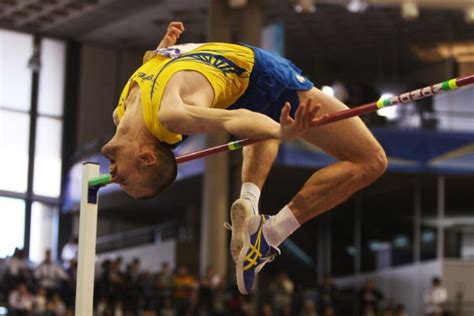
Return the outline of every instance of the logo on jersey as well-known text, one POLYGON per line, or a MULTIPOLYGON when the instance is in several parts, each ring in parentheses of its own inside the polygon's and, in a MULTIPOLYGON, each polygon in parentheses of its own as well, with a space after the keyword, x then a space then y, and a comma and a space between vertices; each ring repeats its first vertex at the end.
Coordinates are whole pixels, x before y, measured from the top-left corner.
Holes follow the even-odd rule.
POLYGON ((236 74, 237 76, 241 76, 246 70, 240 67, 224 56, 215 54, 202 52, 194 53, 187 54, 176 59, 177 60, 192 60, 204 63, 214 67, 220 70, 226 75, 230 73, 236 74))
POLYGON ((302 76, 298 74, 295 74, 296 79, 301 83, 304 83, 306 79, 302 76))

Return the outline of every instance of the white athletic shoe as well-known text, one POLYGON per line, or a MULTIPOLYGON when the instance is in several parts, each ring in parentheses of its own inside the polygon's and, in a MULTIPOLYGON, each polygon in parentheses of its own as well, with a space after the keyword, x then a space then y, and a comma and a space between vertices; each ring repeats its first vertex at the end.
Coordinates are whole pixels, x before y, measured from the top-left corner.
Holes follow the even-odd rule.
POLYGON ((227 229, 231 230, 231 236, 230 251, 234 262, 237 262, 240 253, 244 244, 245 235, 246 231, 244 228, 246 219, 251 216, 254 215, 251 203, 247 199, 238 198, 233 204, 231 208, 231 215, 230 213, 231 224, 226 223, 224 224, 227 229))

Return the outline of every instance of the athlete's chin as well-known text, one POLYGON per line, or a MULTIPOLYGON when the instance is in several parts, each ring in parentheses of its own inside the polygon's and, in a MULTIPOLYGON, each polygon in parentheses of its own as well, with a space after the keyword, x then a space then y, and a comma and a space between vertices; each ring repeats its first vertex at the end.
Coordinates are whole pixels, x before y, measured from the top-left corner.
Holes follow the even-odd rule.
POLYGON ((120 185, 121 188, 126 194, 135 199, 139 199, 139 197, 136 191, 131 189, 130 188, 123 185, 120 185))
POLYGON ((128 195, 133 198, 139 200, 137 199, 142 200, 151 198, 154 196, 151 194, 149 194, 145 191, 147 190, 135 190, 127 187, 121 186, 122 190, 128 195))

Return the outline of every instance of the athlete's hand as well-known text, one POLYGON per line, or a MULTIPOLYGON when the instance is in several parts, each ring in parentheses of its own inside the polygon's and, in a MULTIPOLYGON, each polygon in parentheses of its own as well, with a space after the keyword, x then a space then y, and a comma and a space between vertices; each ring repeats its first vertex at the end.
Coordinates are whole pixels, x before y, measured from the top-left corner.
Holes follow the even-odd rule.
POLYGON ((281 128, 280 133, 281 139, 285 141, 292 140, 301 136, 310 129, 316 126, 328 117, 328 114, 321 116, 317 116, 321 108, 320 104, 315 104, 310 97, 305 103, 300 104, 295 114, 295 119, 290 116, 291 105, 287 101, 281 111, 280 120, 280 124, 281 128))
POLYGON ((178 22, 172 21, 168 26, 167 31, 165 35, 158 46, 157 49, 164 48, 175 45, 180 36, 184 31, 184 25, 182 22, 178 22))

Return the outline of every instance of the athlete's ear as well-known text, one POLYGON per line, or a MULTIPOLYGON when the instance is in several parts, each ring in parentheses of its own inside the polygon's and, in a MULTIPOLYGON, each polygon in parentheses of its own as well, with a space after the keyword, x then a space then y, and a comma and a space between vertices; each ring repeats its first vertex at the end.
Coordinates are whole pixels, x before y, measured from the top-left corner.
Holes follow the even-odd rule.
POLYGON ((142 162, 146 165, 148 166, 155 165, 157 162, 157 157, 153 150, 149 149, 144 149, 139 153, 139 157, 141 161, 142 162))

